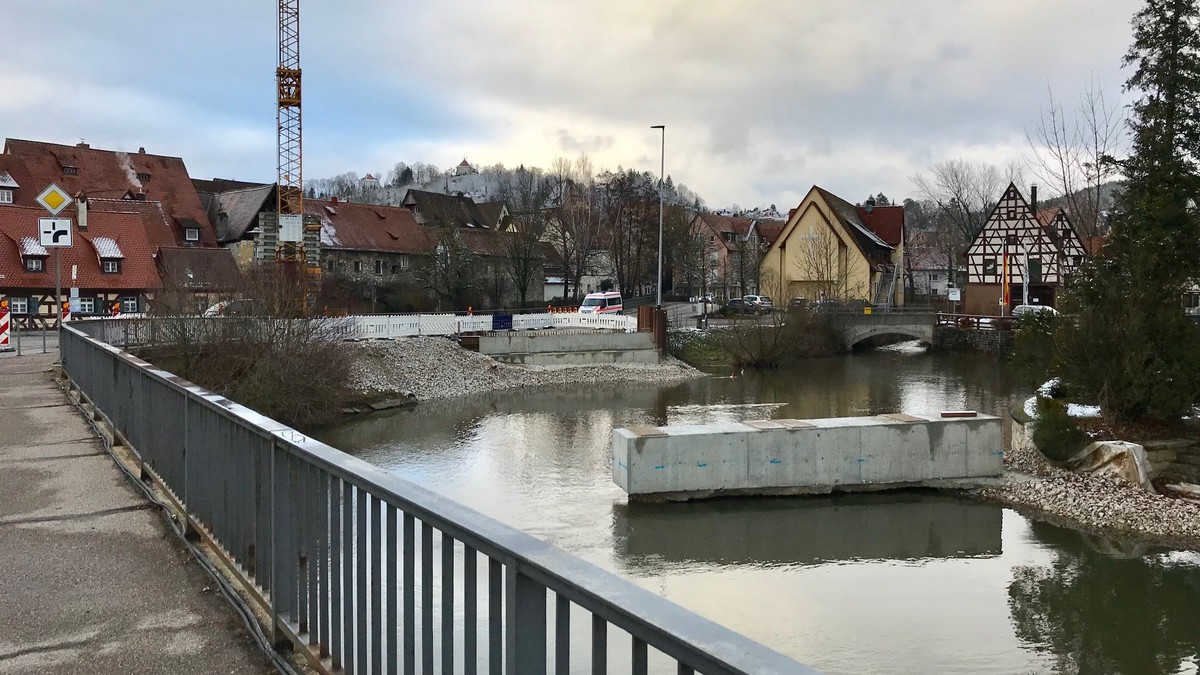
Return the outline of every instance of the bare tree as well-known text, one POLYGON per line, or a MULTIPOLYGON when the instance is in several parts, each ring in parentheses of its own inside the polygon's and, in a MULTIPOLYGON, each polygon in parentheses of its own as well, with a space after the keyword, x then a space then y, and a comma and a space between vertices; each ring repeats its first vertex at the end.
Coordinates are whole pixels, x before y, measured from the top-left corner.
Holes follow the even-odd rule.
POLYGON ((1102 87, 1094 79, 1081 93, 1078 109, 1069 114, 1055 98, 1052 89, 1047 88, 1048 99, 1041 111, 1041 117, 1033 131, 1026 134, 1031 150, 1028 162, 1031 171, 1048 187, 1063 197, 1072 220, 1083 236, 1097 235, 1103 209, 1103 185, 1118 174, 1116 158, 1125 124, 1117 106, 1109 104, 1102 87))
POLYGON ((501 240, 499 251, 504 261, 504 272, 511 280, 522 308, 527 306, 528 292, 535 280, 543 275, 545 258, 541 250, 541 241, 546 231, 548 207, 554 184, 553 180, 543 175, 540 169, 527 169, 523 166, 513 171, 500 174, 499 195, 512 212, 512 229, 500 234, 501 240))
POLYGON ((452 223, 434 227, 430 234, 436 243, 434 253, 425 260, 415 274, 437 296, 438 311, 460 309, 470 301, 472 294, 476 289, 480 275, 480 257, 467 246, 456 226, 452 223))
POLYGON ((808 233, 801 235, 801 244, 794 249, 793 261, 804 276, 803 284, 808 287, 805 295, 809 300, 828 299, 841 301, 870 300, 870 279, 869 270, 861 258, 851 254, 850 247, 854 244, 844 241, 829 227, 812 228, 808 233))
POLYGON ((1008 184, 1023 182, 1023 169, 1018 163, 1012 163, 1002 168, 992 164, 955 158, 942 161, 934 165, 927 174, 918 173, 911 179, 923 198, 933 203, 946 218, 946 223, 957 230, 962 239, 968 243, 974 239, 985 223, 990 212, 1008 184))

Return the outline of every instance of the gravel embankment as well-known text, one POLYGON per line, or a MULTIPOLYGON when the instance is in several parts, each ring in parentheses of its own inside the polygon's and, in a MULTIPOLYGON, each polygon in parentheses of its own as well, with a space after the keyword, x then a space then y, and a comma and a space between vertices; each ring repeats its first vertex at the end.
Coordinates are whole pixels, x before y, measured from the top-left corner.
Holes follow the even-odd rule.
POLYGON ((500 363, 485 355, 464 349, 449 339, 437 337, 418 337, 394 340, 354 343, 353 348, 358 352, 354 359, 352 386, 364 390, 384 392, 411 392, 419 401, 468 395, 491 391, 564 384, 580 386, 620 382, 672 382, 703 376, 701 372, 674 358, 665 357, 659 365, 614 365, 553 367, 513 365, 500 363))
POLYGON ((1106 536, 1123 536, 1159 545, 1200 550, 1200 503, 1148 493, 1130 482, 1108 475, 1078 474, 1051 466, 1034 449, 1019 447, 1006 452, 1006 484, 1002 487, 984 488, 978 493, 982 498, 1068 526, 1106 536))

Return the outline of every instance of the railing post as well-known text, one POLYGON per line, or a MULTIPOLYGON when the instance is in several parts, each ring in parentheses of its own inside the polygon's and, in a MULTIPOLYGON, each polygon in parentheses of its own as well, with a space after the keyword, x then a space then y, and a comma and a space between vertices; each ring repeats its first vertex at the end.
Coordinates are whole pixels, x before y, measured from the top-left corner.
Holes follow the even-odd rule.
POLYGON ((547 671, 546 634, 547 624, 546 587, 522 574, 515 562, 511 562, 506 565, 505 621, 506 647, 505 651, 507 675, 545 675, 547 671))

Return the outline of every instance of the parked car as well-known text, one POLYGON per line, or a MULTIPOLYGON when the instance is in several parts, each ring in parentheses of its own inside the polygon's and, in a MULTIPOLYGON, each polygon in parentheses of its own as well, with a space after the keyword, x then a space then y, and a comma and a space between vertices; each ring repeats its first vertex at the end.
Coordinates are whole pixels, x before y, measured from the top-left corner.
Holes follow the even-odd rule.
POLYGON ((621 294, 615 291, 607 291, 603 292, 591 293, 586 295, 578 311, 583 314, 620 314, 623 310, 623 300, 621 294))
POLYGON ((1053 307, 1046 305, 1016 305, 1010 314, 1014 317, 1020 317, 1029 314, 1041 312, 1047 313, 1053 315, 1061 314, 1053 307))
POLYGON ((809 301, 805 298, 800 298, 799 297, 790 299, 787 306, 788 310, 804 310, 809 306, 809 301))
POLYGON ((752 314, 759 313, 761 310, 755 306, 748 303, 742 298, 733 298, 727 302, 720 312, 723 314, 752 314))
POLYGON ((765 312, 772 311, 773 307, 772 300, 767 295, 744 295, 742 300, 748 304, 753 306, 765 312))
POLYGON ((845 304, 837 300, 829 299, 822 299, 807 304, 809 311, 815 313, 833 313, 846 311, 849 308, 845 304))

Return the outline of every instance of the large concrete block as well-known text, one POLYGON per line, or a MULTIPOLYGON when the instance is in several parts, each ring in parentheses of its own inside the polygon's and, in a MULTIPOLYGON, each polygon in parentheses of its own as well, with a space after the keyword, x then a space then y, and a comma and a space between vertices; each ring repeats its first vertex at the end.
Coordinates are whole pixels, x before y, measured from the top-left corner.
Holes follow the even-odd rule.
POLYGON ((962 426, 966 428, 967 442, 967 459, 965 476, 972 477, 1001 476, 1004 472, 1002 434, 1001 427, 996 418, 982 419, 983 418, 962 420, 962 426))
POLYGON ((954 478, 967 477, 968 451, 966 426, 959 421, 947 419, 937 419, 930 422, 927 429, 930 438, 931 478, 954 478))
POLYGON ((892 482, 918 482, 932 477, 932 465, 927 424, 910 421, 901 422, 877 418, 877 424, 862 427, 859 454, 862 459, 860 480, 865 484, 874 484, 892 482))
POLYGON ((759 431, 747 435, 747 481, 749 485, 760 487, 787 487, 805 484, 812 476, 823 472, 824 468, 820 466, 815 448, 816 428, 808 424, 785 425, 775 420, 768 423, 746 423, 759 431))

